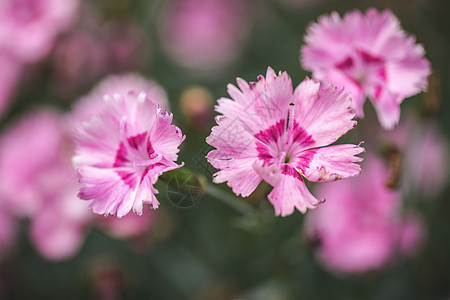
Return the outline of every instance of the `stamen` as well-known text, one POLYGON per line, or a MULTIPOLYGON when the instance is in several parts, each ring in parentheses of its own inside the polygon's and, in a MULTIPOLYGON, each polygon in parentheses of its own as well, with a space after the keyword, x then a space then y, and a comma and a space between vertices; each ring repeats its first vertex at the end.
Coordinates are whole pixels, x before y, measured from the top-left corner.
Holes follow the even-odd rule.
POLYGON ((295 109, 295 105, 292 103, 290 103, 289 106, 288 118, 287 123, 287 129, 286 127, 287 133, 286 144, 287 146, 290 142, 294 128, 294 123, 295 109))

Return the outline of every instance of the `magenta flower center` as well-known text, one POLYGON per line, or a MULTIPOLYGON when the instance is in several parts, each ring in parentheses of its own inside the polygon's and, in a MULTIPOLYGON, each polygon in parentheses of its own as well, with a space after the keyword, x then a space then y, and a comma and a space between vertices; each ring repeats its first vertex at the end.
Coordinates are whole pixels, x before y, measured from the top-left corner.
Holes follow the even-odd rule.
POLYGON ((290 109, 290 116, 287 126, 285 119, 279 120, 276 124, 271 126, 267 129, 260 132, 254 136, 257 139, 256 146, 258 153, 258 159, 262 160, 264 165, 280 167, 283 174, 295 175, 299 173, 294 170, 299 170, 303 172, 308 165, 312 158, 309 151, 304 153, 304 151, 310 148, 315 142, 313 138, 293 119, 293 109, 290 109))
POLYGON ((141 133, 130 137, 126 137, 124 123, 126 122, 121 122, 121 129, 122 140, 117 151, 113 167, 117 168, 116 172, 129 187, 135 187, 138 182, 140 183, 148 172, 155 167, 159 165, 158 162, 161 160, 162 156, 155 153, 151 143, 147 132, 141 133))
POLYGON ((340 70, 345 74, 357 85, 365 89, 372 84, 376 84, 380 82, 385 82, 387 81, 385 68, 383 59, 375 56, 363 50, 359 50, 354 53, 348 56, 335 66, 336 68, 340 70))

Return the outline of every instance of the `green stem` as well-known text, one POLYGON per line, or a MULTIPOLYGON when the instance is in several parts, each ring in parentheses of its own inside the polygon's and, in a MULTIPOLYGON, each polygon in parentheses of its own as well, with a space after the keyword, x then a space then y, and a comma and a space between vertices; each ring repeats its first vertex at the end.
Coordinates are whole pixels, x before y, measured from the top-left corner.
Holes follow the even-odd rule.
POLYGON ((225 204, 231 207, 237 211, 244 215, 253 214, 255 211, 253 207, 241 199, 237 198, 211 184, 208 184, 205 193, 208 194, 213 197, 225 204))

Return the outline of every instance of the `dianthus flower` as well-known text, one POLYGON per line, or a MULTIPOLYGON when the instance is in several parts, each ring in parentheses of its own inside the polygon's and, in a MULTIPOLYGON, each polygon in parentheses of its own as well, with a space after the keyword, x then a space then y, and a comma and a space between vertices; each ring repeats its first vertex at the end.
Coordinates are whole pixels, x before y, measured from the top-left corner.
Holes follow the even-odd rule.
POLYGON ((417 251, 424 237, 425 232, 421 217, 413 211, 408 211, 403 214, 398 210, 402 205, 401 193, 385 187, 390 171, 379 159, 373 156, 367 156, 363 165, 363 170, 358 177, 343 181, 320 186, 317 190, 318 195, 332 200, 322 208, 308 214, 305 224, 306 236, 317 246, 316 253, 321 262, 332 271, 340 273, 354 273, 363 272, 383 267, 398 254, 411 255, 417 251))
POLYGON ((374 106, 381 124, 385 129, 392 129, 400 120, 400 104, 406 98, 426 89, 427 85, 427 77, 430 73, 430 64, 424 56, 425 51, 421 45, 415 43, 415 38, 407 35, 400 26, 399 21, 390 10, 379 12, 374 9, 369 9, 365 15, 358 11, 348 13, 342 18, 335 12, 328 16, 320 17, 318 23, 311 24, 304 39, 306 43, 301 50, 301 60, 303 67, 313 72, 313 77, 339 87, 345 87, 346 91, 351 92, 352 106, 358 117, 364 117, 363 106, 367 96, 374 106))
POLYGON ((93 116, 89 122, 85 122, 77 131, 77 142, 74 162, 79 174, 79 180, 82 185, 79 194, 80 199, 91 200, 88 208, 99 214, 116 214, 118 218, 126 215, 132 208, 136 214, 142 214, 143 203, 149 203, 155 209, 160 205, 154 194, 158 192, 153 186, 161 173, 183 166, 176 164, 178 148, 184 138, 179 128, 171 124, 172 114, 162 111, 159 105, 153 103, 144 92, 138 93, 132 90, 121 94, 104 95, 105 102, 103 111, 98 116, 93 116))
POLYGON ((54 40, 58 34, 67 28, 75 18, 78 10, 79 0, 73 0, 61 1, 59 0, 4 0, 0 2, 0 48, 14 55, 20 60, 27 62, 33 62, 39 60, 49 53, 53 45, 54 40))
POLYGON ((268 198, 275 208, 275 214, 284 216, 292 214, 295 207, 303 213, 309 208, 314 208, 321 202, 309 192, 302 177, 315 182, 326 182, 357 175, 360 171, 360 166, 356 162, 363 160, 355 156, 363 151, 362 147, 349 144, 328 146, 357 124, 352 119, 355 115, 349 107, 351 100, 342 91, 332 86, 323 87, 319 82, 307 78, 293 91, 291 79, 285 72, 278 75, 269 67, 265 79, 261 74, 256 82, 248 83, 242 79, 236 79, 240 90, 232 85, 228 85, 228 92, 232 99, 220 98, 215 110, 223 115, 216 118, 218 126, 213 127, 211 135, 207 139, 207 143, 218 149, 208 152, 207 160, 220 171, 214 174, 214 183, 227 182, 237 195, 248 196, 254 191, 260 182, 264 180, 274 187, 268 198))

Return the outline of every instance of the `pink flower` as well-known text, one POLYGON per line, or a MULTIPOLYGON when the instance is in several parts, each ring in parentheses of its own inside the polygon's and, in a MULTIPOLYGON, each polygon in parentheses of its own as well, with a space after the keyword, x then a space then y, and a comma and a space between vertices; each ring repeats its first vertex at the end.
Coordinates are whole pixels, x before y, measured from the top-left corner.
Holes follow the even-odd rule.
POLYGON ((412 115, 408 115, 400 124, 397 128, 388 134, 384 133, 377 138, 378 142, 393 146, 399 150, 403 157, 402 164, 402 186, 409 195, 418 195, 430 197, 435 196, 441 192, 447 183, 449 175, 448 165, 450 160, 449 155, 449 147, 448 142, 433 122, 423 122, 412 115))
POLYGON ((172 115, 164 111, 149 98, 144 92, 130 91, 126 89, 124 93, 118 93, 112 88, 110 94, 103 94, 105 101, 103 110, 101 114, 93 117, 76 131, 77 139, 76 155, 73 160, 78 169, 79 180, 82 185, 79 194, 80 199, 91 200, 88 208, 99 214, 115 214, 119 217, 126 215, 132 208, 136 214, 142 214, 143 204, 148 203, 155 209, 160 205, 154 194, 158 192, 153 186, 162 173, 183 166, 175 163, 177 159, 178 147, 185 138, 178 127, 171 125, 172 115))
POLYGON ((104 34, 105 38, 105 44, 109 51, 109 67, 113 70, 118 71, 142 69, 144 67, 149 56, 149 41, 148 34, 140 27, 138 25, 128 21, 123 20, 121 21, 117 21, 107 24, 104 34))
POLYGON ((310 239, 318 244, 316 253, 325 266, 333 271, 344 273, 362 272, 380 268, 385 265, 398 253, 409 254, 415 251, 424 235, 420 218, 412 214, 402 216, 399 210, 401 203, 400 193, 387 188, 385 184, 390 173, 382 162, 372 156, 368 156, 365 161, 362 173, 356 178, 320 186, 317 191, 319 195, 327 199, 333 199, 320 209, 308 214, 305 226, 306 233, 310 239))
POLYGON ((106 72, 108 64, 107 57, 107 50, 104 41, 93 32, 94 30, 89 28, 88 30, 78 29, 66 34, 56 45, 52 55, 52 81, 53 89, 62 95, 67 97, 86 86, 106 72))
POLYGON ((196 69, 208 70, 221 68, 231 62, 237 55, 242 47, 243 41, 249 31, 249 13, 250 9, 246 6, 245 1, 233 0, 177 0, 170 4, 162 20, 161 37, 169 53, 176 61, 185 66, 196 69))
POLYGON ((65 119, 61 113, 53 109, 45 108, 39 110, 24 117, 7 129, 0 139, 0 198, 4 207, 17 216, 26 216, 31 220, 30 229, 31 239, 40 253, 45 257, 51 259, 62 259, 70 257, 83 243, 87 228, 91 225, 91 214, 86 210, 85 203, 81 202, 76 196, 79 185, 76 179, 76 172, 72 169, 71 159, 73 152, 73 145, 70 133, 67 129, 65 119))
POLYGON ((128 73, 130 74, 118 75, 111 75, 105 78, 86 96, 81 98, 74 107, 73 112, 71 116, 77 127, 81 121, 89 121, 92 116, 98 115, 102 111, 104 103, 104 95, 114 95, 112 94, 126 95, 132 91, 139 93, 143 92, 153 102, 159 105, 164 109, 168 109, 168 101, 167 96, 163 88, 159 86, 156 82, 147 79, 135 73, 128 73))
POLYGON ((5 0, 0 2, 0 48, 15 55, 19 59, 28 62, 33 62, 42 58, 50 51, 53 45, 53 41, 57 34, 68 27, 76 15, 79 0, 67 0, 63 1, 57 0, 5 0))
POLYGON ((63 135, 61 119, 59 112, 53 109, 42 109, 39 111, 28 115, 17 121, 13 124, 4 132, 0 138, 0 198, 6 203, 10 211, 19 216, 29 216, 34 214, 39 209, 42 204, 42 192, 48 188, 47 183, 49 182, 45 176, 49 170, 53 168, 60 157, 61 143, 63 139, 63 135))
MULTIPOLYGON (((51 260, 60 260, 69 258, 75 254, 83 244, 87 231, 92 225, 93 220, 92 215, 86 208, 87 204, 78 200, 76 194, 78 187, 73 169, 70 169, 70 175, 59 179, 60 189, 54 188, 50 190, 43 202, 41 209, 32 216, 30 228, 30 235, 32 240, 40 254, 51 260)), ((71 167, 69 157, 68 158, 68 167, 71 167)), ((62 177, 61 170, 57 173, 62 177)))
POLYGON ((277 77, 272 69, 268 68, 266 78, 260 75, 257 82, 248 83, 238 77, 237 82, 240 89, 232 85, 228 85, 228 92, 232 99, 220 98, 215 110, 224 115, 217 117, 218 126, 213 127, 211 135, 207 139, 207 143, 216 148, 207 155, 208 161, 219 170, 214 176, 214 183, 227 182, 236 194, 246 197, 251 194, 263 179, 274 187, 268 198, 275 208, 275 214, 285 216, 292 214, 295 207, 303 213, 309 208, 314 208, 321 202, 309 192, 302 177, 315 182, 326 182, 357 175, 360 171, 360 166, 356 162, 363 160, 355 156, 363 151, 361 147, 351 144, 328 146, 356 125, 353 112, 349 109, 350 99, 343 93, 332 86, 324 87, 318 82, 307 78, 293 91, 290 77, 284 72, 277 77))
POLYGON ((310 26, 305 37, 306 44, 301 51, 301 60, 304 68, 313 72, 314 77, 340 87, 345 87, 346 91, 351 92, 352 107, 360 118, 364 116, 363 107, 366 96, 371 100, 377 112, 379 121, 384 128, 391 129, 400 121, 400 103, 406 98, 426 89, 427 85, 427 77, 430 73, 430 64, 424 57, 424 50, 422 46, 415 43, 414 37, 408 36, 401 28, 398 20, 391 11, 386 10, 381 13, 374 9, 369 9, 365 15, 358 11, 348 13, 341 19, 335 11, 329 16, 321 16, 318 22, 310 26))

